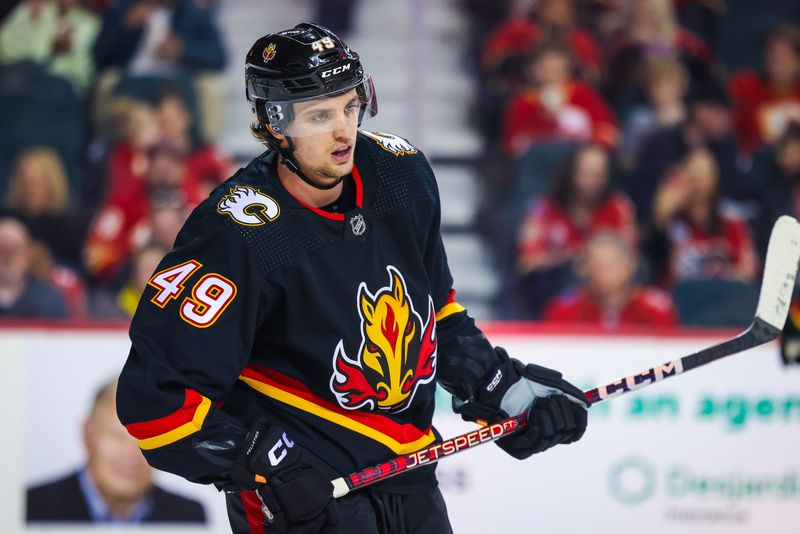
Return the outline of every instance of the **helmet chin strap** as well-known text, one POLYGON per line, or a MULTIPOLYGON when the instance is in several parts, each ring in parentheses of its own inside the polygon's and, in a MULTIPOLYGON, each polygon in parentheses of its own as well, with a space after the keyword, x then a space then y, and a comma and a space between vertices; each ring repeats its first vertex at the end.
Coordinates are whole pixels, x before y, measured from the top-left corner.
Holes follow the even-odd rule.
POLYGON ((317 184, 312 181, 303 173, 294 159, 293 156, 295 149, 293 141, 290 136, 284 136, 288 144, 288 149, 282 149, 278 150, 280 157, 280 161, 292 172, 301 178, 307 184, 319 190, 329 190, 340 184, 343 180, 344 176, 339 177, 335 182, 324 186, 317 184))

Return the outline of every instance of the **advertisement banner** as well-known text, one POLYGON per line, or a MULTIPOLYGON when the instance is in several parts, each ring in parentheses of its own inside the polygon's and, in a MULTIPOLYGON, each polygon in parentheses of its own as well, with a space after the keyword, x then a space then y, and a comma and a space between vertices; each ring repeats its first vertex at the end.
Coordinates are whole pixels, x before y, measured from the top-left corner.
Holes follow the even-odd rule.
MULTIPOLYGON (((587 432, 582 440, 518 462, 490 443, 449 458, 439 465, 439 477, 455 532, 590 532, 707 533, 795 533, 800 519, 800 467, 795 450, 800 437, 800 370, 783 367, 774 343, 723 360, 659 384, 592 407, 587 432)), ((0 329, 0 382, 8 403, 0 461, 5 483, 0 490, 0 532, 53 532, 42 526, 24 523, 26 489, 72 473, 86 463, 85 423, 99 387, 120 372, 130 346, 125 331, 21 330, 0 329)), ((583 390, 679 357, 722 340, 718 337, 692 335, 662 337, 509 333, 489 330, 489 338, 515 357, 557 369, 583 390)), ((211 487, 195 485, 170 475, 157 474, 156 484, 168 491, 203 504, 207 524, 182 528, 182 532, 227 532, 224 498, 211 487)), ((441 391, 435 422, 443 436, 450 437, 475 428, 451 413, 447 394, 441 391)), ((86 524, 56 529, 86 533, 86 524)), ((174 528, 150 528, 146 532, 174 532, 174 528)))
MULTIPOLYGON (((783 367, 774 343, 714 363, 668 381, 591 407, 587 434, 576 444, 558 447, 523 461, 514 460, 492 444, 458 455, 440 465, 439 472, 455 532, 581 532, 604 533, 634 532, 663 533, 797 533, 800 520, 800 465, 795 454, 800 433, 800 371, 783 367)), ((644 338, 528 336, 491 336, 492 341, 520 359, 554 368, 584 390, 677 358, 719 342, 722 338, 644 338)), ((445 437, 469 430, 470 426, 442 410, 436 424, 445 437)))

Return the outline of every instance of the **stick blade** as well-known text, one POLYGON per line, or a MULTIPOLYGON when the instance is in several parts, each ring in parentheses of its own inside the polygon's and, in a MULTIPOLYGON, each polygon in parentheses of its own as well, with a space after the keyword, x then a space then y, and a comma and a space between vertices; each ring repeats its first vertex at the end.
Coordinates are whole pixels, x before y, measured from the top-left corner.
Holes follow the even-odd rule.
POLYGON ((764 270, 762 285, 757 308, 756 316, 782 332, 787 317, 794 287, 800 259, 800 223, 791 216, 782 216, 776 221, 770 236, 764 270))

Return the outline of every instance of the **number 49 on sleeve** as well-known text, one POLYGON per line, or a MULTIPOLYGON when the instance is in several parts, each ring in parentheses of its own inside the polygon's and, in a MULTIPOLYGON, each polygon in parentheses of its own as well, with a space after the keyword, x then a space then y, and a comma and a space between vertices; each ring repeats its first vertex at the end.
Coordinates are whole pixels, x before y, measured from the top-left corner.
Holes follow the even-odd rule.
MULTIPOLYGON (((205 274, 192 288, 191 296, 184 299, 180 307, 180 315, 183 320, 190 324, 199 328, 206 328, 212 325, 217 320, 237 294, 237 287, 232 281, 216 273, 205 274)), ((160 271, 153 276, 147 284, 159 290, 150 302, 163 309, 170 301, 177 298, 185 289, 185 282, 203 265, 193 259, 176 266, 160 271)))

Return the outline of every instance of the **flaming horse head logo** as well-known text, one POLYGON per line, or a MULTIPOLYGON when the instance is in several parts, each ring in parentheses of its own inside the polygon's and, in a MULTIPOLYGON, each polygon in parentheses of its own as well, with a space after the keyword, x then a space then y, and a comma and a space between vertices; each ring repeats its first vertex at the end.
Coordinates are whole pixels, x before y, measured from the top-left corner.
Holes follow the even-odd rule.
POLYGON ((345 353, 342 339, 337 345, 334 356, 331 389, 342 407, 348 409, 368 407, 373 410, 399 412, 409 406, 418 387, 433 380, 435 373, 437 344, 435 337, 435 314, 432 299, 428 296, 428 316, 425 324, 415 310, 402 275, 394 266, 388 266, 390 285, 371 294, 364 282, 358 289, 357 306, 361 321, 362 341, 357 359, 351 359, 345 353))

